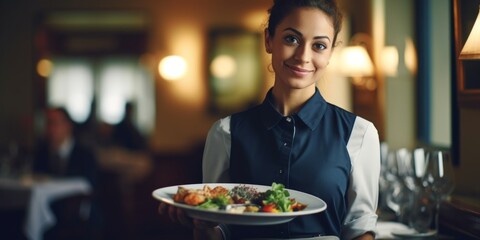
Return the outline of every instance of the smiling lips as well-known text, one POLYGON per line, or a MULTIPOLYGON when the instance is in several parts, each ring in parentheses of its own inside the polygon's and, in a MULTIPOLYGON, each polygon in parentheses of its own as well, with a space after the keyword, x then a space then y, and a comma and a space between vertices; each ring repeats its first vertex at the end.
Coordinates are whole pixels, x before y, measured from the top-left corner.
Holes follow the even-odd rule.
POLYGON ((299 67, 293 66, 286 64, 284 64, 286 68, 290 70, 293 74, 299 77, 304 77, 308 75, 308 74, 313 72, 313 70, 304 69, 299 67))

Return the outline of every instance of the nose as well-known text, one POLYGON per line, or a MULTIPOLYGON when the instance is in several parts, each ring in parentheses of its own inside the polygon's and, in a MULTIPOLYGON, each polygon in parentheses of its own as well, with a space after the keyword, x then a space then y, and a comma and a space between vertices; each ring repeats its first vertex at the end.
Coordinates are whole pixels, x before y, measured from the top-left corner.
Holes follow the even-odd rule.
POLYGON ((295 55, 295 59, 303 63, 309 63, 311 58, 311 52, 312 50, 305 44, 301 44, 296 48, 295 55))

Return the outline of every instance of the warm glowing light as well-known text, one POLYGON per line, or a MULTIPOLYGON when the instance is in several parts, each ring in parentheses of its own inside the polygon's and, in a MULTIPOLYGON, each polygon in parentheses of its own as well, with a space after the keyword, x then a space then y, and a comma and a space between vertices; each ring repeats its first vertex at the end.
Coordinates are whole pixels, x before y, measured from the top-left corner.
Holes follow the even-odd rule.
POLYGON ((373 76, 374 72, 374 69, 372 61, 367 52, 365 48, 361 46, 350 46, 344 48, 341 53, 340 60, 343 66, 341 71, 346 75, 352 77, 360 77, 373 76))
POLYGON ((480 59, 480 11, 473 26, 473 27, 461 52, 459 58, 462 59, 480 59))
POLYGON ((212 75, 218 78, 226 78, 230 77, 234 75, 237 69, 237 64, 234 58, 228 55, 220 55, 216 57, 215 57, 210 66, 210 69, 212 73, 212 75))
POLYGON ((53 67, 53 63, 48 59, 41 59, 37 64, 37 72, 40 76, 44 77, 48 77, 49 76, 51 72, 53 67))
POLYGON ((382 51, 382 69, 383 73, 387 76, 396 76, 397 74, 398 65, 399 61, 399 57, 397 48, 393 46, 386 46, 382 51))
POLYGON ((168 56, 162 59, 159 64, 159 72, 162 77, 167 80, 176 80, 184 76, 186 72, 187 66, 185 59, 179 56, 175 56, 173 54, 172 56, 168 56))
POLYGON ((415 74, 417 71, 417 58, 415 46, 412 39, 411 38, 407 38, 406 41, 404 57, 404 61, 407 68, 412 74, 415 74))

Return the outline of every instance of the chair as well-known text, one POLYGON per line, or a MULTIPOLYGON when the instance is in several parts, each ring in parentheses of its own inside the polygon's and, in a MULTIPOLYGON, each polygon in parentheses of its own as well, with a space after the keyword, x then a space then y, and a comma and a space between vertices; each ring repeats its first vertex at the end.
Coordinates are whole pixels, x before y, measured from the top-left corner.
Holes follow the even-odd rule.
POLYGON ((31 193, 29 189, 21 187, 14 187, 2 186, 0 189, 0 226, 2 239, 10 239, 25 240, 27 239, 24 234, 23 228, 28 205, 31 193))
POLYGON ((45 240, 60 240, 64 239, 73 240, 77 240, 92 239, 93 231, 91 223, 91 212, 92 196, 89 194, 80 194, 63 198, 62 198, 51 203, 51 208, 57 220, 57 224, 45 232, 44 237, 45 240))

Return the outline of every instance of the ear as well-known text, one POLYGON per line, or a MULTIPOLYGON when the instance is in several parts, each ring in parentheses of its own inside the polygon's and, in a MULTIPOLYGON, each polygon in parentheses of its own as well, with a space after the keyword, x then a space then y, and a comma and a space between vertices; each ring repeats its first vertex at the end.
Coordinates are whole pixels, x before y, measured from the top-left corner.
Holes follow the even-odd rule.
POLYGON ((271 44, 272 45, 271 41, 272 41, 271 39, 267 28, 265 28, 264 33, 265 44, 265 48, 267 53, 270 54, 272 53, 272 48, 271 44))

